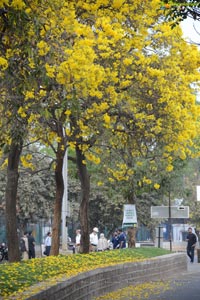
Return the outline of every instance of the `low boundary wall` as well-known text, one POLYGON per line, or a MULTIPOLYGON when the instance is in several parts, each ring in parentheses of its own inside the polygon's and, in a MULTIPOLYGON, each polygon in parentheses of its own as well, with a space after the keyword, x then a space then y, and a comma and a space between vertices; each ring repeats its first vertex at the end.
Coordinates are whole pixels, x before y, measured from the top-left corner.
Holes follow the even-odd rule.
POLYGON ((157 257, 140 262, 131 263, 126 263, 103 268, 101 268, 80 274, 69 279, 66 279, 59 283, 33 295, 25 297, 28 300, 93 300, 99 296, 130 285, 134 285, 138 283, 160 279, 166 279, 187 270, 187 259, 185 254, 181 253, 175 253, 157 257))

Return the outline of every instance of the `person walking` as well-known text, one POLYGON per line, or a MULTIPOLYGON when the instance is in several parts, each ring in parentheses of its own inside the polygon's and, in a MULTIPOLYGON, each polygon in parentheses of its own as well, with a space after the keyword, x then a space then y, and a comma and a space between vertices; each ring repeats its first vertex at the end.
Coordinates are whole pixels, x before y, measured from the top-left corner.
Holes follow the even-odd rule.
POLYGON ((192 263, 194 262, 194 252, 197 241, 196 235, 192 232, 192 228, 190 226, 188 229, 188 234, 186 238, 187 244, 187 255, 189 256, 191 264, 192 263))
POLYGON ((48 232, 45 240, 45 255, 48 256, 50 255, 51 245, 52 240, 52 236, 51 232, 48 232))
POLYGON ((35 258, 35 240, 32 234, 32 232, 29 232, 28 239, 29 256, 29 259, 34 258, 35 258))
POLYGON ((75 245, 75 253, 80 253, 80 249, 81 237, 81 230, 79 229, 76 230, 75 245))
POLYGON ((102 234, 101 232, 100 237, 98 241, 97 247, 97 251, 104 251, 109 249, 109 246, 108 241, 105 237, 103 232, 102 234))
POLYGON ((29 256, 28 238, 27 235, 29 234, 26 232, 25 231, 22 237, 21 236, 20 245, 21 254, 22 256, 22 260, 28 260, 29 256))
POLYGON ((95 227, 94 226, 93 231, 90 235, 90 251, 93 252, 97 251, 98 237, 98 229, 99 228, 95 227))

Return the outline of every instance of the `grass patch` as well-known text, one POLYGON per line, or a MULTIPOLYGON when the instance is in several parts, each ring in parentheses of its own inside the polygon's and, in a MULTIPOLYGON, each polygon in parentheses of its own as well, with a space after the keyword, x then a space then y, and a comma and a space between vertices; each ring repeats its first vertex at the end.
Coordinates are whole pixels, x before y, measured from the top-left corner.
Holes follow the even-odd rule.
POLYGON ((137 248, 134 249, 135 253, 137 253, 137 251, 141 254, 146 258, 150 258, 162 255, 168 254, 172 253, 170 251, 165 249, 152 247, 149 247, 145 246, 147 247, 137 248))
POLYGON ((104 267, 129 262, 137 262, 149 258, 171 253, 167 250, 153 247, 147 247, 145 248, 140 248, 117 250, 98 252, 87 254, 63 255, 32 259, 18 263, 6 263, 0 265, 0 296, 6 297, 4 296, 14 295, 23 291, 36 283, 44 281, 50 278, 56 278, 58 279, 64 276, 68 278, 83 272, 93 270, 100 267, 104 267))

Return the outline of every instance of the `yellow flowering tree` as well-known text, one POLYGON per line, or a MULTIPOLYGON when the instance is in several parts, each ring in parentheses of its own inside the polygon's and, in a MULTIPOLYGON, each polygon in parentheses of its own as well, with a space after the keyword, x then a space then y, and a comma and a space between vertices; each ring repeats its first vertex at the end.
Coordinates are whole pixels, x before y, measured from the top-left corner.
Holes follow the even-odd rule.
MULTIPOLYGON (((192 153, 193 139, 197 133, 197 126, 198 108, 195 103, 195 97, 192 93, 191 83, 198 81, 199 54, 196 48, 187 45, 181 38, 181 32, 179 28, 172 32, 169 25, 161 21, 163 16, 151 12, 160 5, 158 1, 152 1, 142 5, 138 2, 131 4, 125 1, 96 1, 96 3, 79 1, 69 3, 60 9, 60 13, 46 29, 41 31, 42 42, 38 42, 38 52, 40 57, 41 69, 45 65, 46 75, 57 89, 54 93, 57 97, 56 109, 53 118, 58 120, 65 129, 66 139, 69 146, 75 149, 77 162, 78 173, 81 181, 83 194, 80 210, 80 217, 82 228, 84 252, 88 250, 88 237, 87 208, 89 196, 89 179, 87 171, 87 160, 99 165, 102 151, 117 151, 121 152, 126 163, 122 164, 116 163, 114 167, 106 169, 111 179, 128 180, 133 174, 128 162, 133 157, 143 157, 151 159, 157 154, 169 173, 173 168, 173 160, 177 157, 184 159, 192 153), (65 113, 65 123, 60 119, 65 113), (59 43, 54 42, 57 37, 59 43)), ((48 94, 47 115, 51 115, 52 106, 48 94)), ((147 184, 151 184, 151 180, 146 175, 142 180, 147 184)), ((156 159, 151 164, 152 168, 156 169, 156 159)), ((159 184, 154 182, 155 188, 159 188, 159 184)), ((65 148, 64 140, 61 147, 65 148)))
MULTIPOLYGON (((64 185, 62 175, 63 160, 67 147, 74 149, 78 174, 81 182, 82 194, 80 209, 80 218, 82 233, 83 252, 89 252, 88 205, 90 189, 90 181, 87 165, 88 161, 97 164, 101 163, 102 152, 112 158, 112 151, 119 153, 119 157, 123 157, 124 163, 115 161, 105 167, 109 180, 127 180, 134 175, 132 158, 150 158, 156 169, 154 158, 157 153, 168 171, 173 170, 173 159, 178 156, 183 159, 192 152, 193 139, 197 133, 197 122, 198 110, 196 106, 191 84, 198 81, 199 75, 198 70, 200 57, 196 48, 188 45, 182 41, 180 30, 170 31, 170 25, 165 24, 158 10, 160 3, 156 0, 146 2, 118 0, 77 1, 55 0, 49 1, 47 6, 45 1, 32 1, 26 2, 14 0, 10 2, 1 1, 0 5, 8 9, 3 14, 6 18, 13 16, 26 21, 17 54, 13 55, 14 43, 8 58, 5 51, 1 51, 1 71, 5 79, 15 56, 22 63, 26 56, 27 64, 20 71, 25 83, 18 93, 23 96, 23 102, 19 103, 17 114, 24 120, 30 136, 36 137, 44 144, 51 147, 55 153, 55 167, 56 189, 53 228, 52 254, 59 254, 59 232, 61 217, 61 208, 64 185), (9 15, 13 8, 13 15, 9 15)), ((11 32, 2 16, 1 20, 5 28, 2 32, 3 42, 9 40, 11 32)), ((9 73, 9 80, 13 80, 13 86, 17 87, 17 78, 9 73)), ((146 175, 142 180, 147 184, 151 184, 151 180, 146 175)), ((4 108, 5 103, 4 98, 2 102, 4 108)))
POLYGON ((27 121, 30 114, 29 110, 30 104, 26 100, 24 92, 32 80, 30 77, 29 54, 31 47, 31 41, 27 42, 27 31, 30 30, 31 22, 27 20, 27 16, 24 10, 26 6, 23 1, 0 1, 0 74, 1 78, 0 87, 0 102, 1 124, 1 153, 5 158, 5 163, 7 163, 7 180, 5 197, 6 201, 6 223, 7 239, 9 251, 9 260, 12 262, 20 259, 20 255, 18 246, 16 211, 17 189, 19 176, 18 171, 19 163, 24 141, 27 135, 27 121))

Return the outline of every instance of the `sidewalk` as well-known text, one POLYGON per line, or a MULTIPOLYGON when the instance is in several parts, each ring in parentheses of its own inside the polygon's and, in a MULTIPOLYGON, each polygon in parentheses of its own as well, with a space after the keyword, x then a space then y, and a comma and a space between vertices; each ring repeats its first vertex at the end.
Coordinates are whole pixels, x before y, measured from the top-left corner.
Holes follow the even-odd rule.
POLYGON ((193 274, 191 273, 197 273, 199 272, 200 274, 200 263, 197 262, 197 256, 195 256, 194 261, 194 263, 191 263, 188 257, 187 275, 189 273, 193 274))
MULTIPOLYGON (((150 294, 147 300, 191 300, 189 299, 196 300, 200 300, 200 286, 199 282, 200 274, 200 263, 197 262, 197 256, 195 256, 195 258, 194 263, 191 263, 189 257, 188 260, 187 271, 180 274, 174 274, 173 278, 169 278, 168 283, 169 281, 169 289, 160 293, 161 294, 155 295, 154 293, 150 294)), ((132 300, 133 298, 131 299, 125 299, 128 300, 132 300)))
POLYGON ((191 300, 189 299, 196 300, 200 300, 200 286, 199 282, 200 274, 200 263, 197 262, 197 256, 195 255, 194 263, 191 263, 188 257, 187 271, 183 271, 182 273, 175 273, 167 279, 162 280, 162 276, 159 280, 153 280, 153 278, 151 282, 129 286, 127 288, 119 290, 112 294, 109 294, 113 296, 108 298, 105 296, 104 300, 115 300, 116 298, 120 300, 137 300, 141 299, 152 300, 191 300))
MULTIPOLYGON (((183 252, 187 251, 186 250, 187 244, 188 243, 184 241, 182 242, 178 241, 180 242, 174 242, 173 240, 172 245, 172 251, 183 252)), ((169 241, 164 241, 163 244, 163 248, 166 249, 170 250, 170 245, 169 241)))
MULTIPOLYGON (((43 254, 42 254, 44 250, 44 246, 43 244, 41 245, 36 245, 35 247, 36 257, 39 257, 37 258, 44 256, 43 254)), ((59 252, 60 254, 69 255, 73 254, 73 251, 72 250, 68 250, 67 248, 67 250, 59 249, 59 252)))
MULTIPOLYGON (((178 274, 172 279, 169 278, 170 282, 171 289, 165 292, 160 294, 158 297, 155 297, 152 299, 157 300, 155 299, 161 300, 159 299, 166 300, 199 300, 200 298, 200 286, 199 282, 200 274, 200 263, 197 262, 197 256, 195 256, 195 258, 194 263, 191 263, 189 257, 188 260, 187 271, 181 274, 178 274)), ((150 297, 147 299, 151 300, 152 298, 150 297)))

